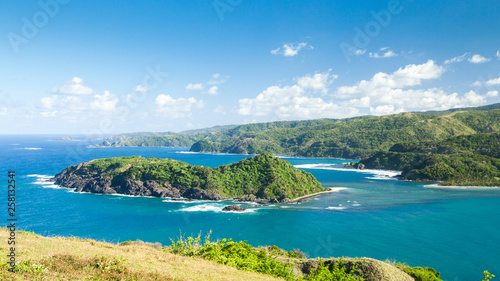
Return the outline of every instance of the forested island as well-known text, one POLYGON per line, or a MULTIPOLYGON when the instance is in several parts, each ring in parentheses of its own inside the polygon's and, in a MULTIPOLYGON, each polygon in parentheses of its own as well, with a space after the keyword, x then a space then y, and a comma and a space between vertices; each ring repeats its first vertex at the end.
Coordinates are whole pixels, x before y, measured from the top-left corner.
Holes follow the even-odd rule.
POLYGON ((119 194, 130 195, 195 199, 218 200, 229 198, 235 198, 246 201, 288 202, 296 198, 311 194, 327 191, 310 173, 297 169, 287 161, 274 157, 270 154, 265 153, 254 157, 247 158, 235 163, 214 168, 191 165, 187 163, 170 159, 131 157, 120 157, 100 159, 68 167, 51 180, 65 188, 73 188, 78 192, 86 192, 106 194, 119 194))

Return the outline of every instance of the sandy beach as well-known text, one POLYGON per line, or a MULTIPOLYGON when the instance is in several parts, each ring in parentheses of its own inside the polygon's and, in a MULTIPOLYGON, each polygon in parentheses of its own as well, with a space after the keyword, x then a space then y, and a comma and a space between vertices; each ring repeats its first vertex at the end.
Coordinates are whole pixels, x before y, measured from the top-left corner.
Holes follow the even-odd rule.
POLYGON ((431 184, 429 185, 424 185, 424 187, 429 188, 441 188, 458 189, 485 189, 500 188, 497 186, 445 186, 437 184, 431 184))
POLYGON ((313 194, 311 194, 303 196, 297 198, 292 200, 292 202, 296 202, 307 198, 318 196, 324 194, 336 192, 347 189, 346 187, 333 187, 328 189, 330 189, 330 190, 313 194))

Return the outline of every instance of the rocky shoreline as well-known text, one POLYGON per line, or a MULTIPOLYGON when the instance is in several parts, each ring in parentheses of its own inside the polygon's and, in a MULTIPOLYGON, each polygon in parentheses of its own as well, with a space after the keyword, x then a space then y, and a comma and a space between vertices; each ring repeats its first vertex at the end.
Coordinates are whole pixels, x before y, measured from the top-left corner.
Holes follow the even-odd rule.
MULTIPOLYGON (((189 188, 182 191, 174 187, 167 185, 161 185, 155 181, 143 181, 131 179, 115 178, 112 180, 100 177, 80 177, 65 170, 48 180, 61 187, 66 188, 73 189, 77 192, 82 192, 100 194, 117 194, 133 196, 166 198, 196 200, 210 200, 215 201, 232 199, 236 202, 254 202, 263 204, 270 203, 288 203, 293 201, 287 198, 280 200, 274 198, 270 199, 257 198, 255 195, 249 195, 242 197, 224 197, 216 190, 202 190, 195 188, 189 188)), ((84 164, 81 164, 77 166, 78 170, 84 164)))

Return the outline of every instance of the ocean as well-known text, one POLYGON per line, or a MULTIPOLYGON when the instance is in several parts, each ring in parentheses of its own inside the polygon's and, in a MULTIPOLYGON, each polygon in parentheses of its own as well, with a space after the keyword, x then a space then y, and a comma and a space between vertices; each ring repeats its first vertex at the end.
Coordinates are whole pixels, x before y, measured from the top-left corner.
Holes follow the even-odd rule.
POLYGON ((213 239, 231 238, 238 241, 244 240, 253 245, 274 245, 287 250, 299 249, 310 257, 369 257, 377 259, 404 262, 412 266, 428 266, 439 270, 444 280, 481 280, 484 269, 500 276, 500 189, 450 189, 425 187, 430 183, 415 183, 395 180, 391 171, 355 171, 342 168, 344 163, 351 160, 339 159, 303 158, 281 157, 301 169, 311 172, 325 187, 345 187, 341 191, 312 198, 298 204, 273 204, 261 207, 254 204, 240 203, 248 210, 244 213, 222 213, 222 207, 235 203, 230 201, 212 202, 174 202, 167 199, 75 193, 44 181, 69 166, 99 158, 137 155, 145 157, 171 158, 197 165, 214 167, 239 161, 248 156, 241 155, 188 153, 188 148, 86 148, 94 141, 52 141, 61 136, 47 135, 2 135, 0 139, 0 181, 4 187, 0 195, 0 201, 5 208, 0 218, 7 226, 7 172, 13 170, 16 174, 16 213, 18 228, 49 236, 75 236, 113 242, 140 240, 168 245, 180 235, 205 235, 211 230, 213 239))

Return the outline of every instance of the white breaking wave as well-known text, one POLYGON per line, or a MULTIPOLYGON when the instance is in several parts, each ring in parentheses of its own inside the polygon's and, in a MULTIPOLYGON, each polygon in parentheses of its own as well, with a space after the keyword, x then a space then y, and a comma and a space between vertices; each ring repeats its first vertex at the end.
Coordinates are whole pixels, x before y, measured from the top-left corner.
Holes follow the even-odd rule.
MULTIPOLYGON (((207 204, 202 204, 204 205, 198 205, 185 208, 179 210, 179 211, 188 212, 217 212, 215 213, 223 212, 223 206, 219 206, 207 204)), ((251 213, 255 211, 255 209, 246 209, 246 210, 242 212, 229 211, 226 213, 251 213)))
POLYGON ((329 170, 346 171, 370 174, 375 175, 367 178, 372 179, 384 179, 382 180, 390 179, 394 179, 395 176, 401 175, 401 171, 385 170, 365 169, 361 170, 359 169, 339 168, 334 165, 330 164, 304 164, 300 165, 294 165, 294 167, 304 169, 316 169, 329 170))
POLYGON ((34 174, 29 174, 31 175, 27 175, 27 177, 35 177, 37 178, 35 182, 31 183, 34 184, 40 185, 44 188, 62 189, 63 188, 58 185, 57 185, 52 182, 48 182, 47 180, 52 178, 53 176, 44 175, 34 174))
POLYGON ((340 206, 335 207, 335 206, 328 207, 325 209, 330 210, 343 210, 347 209, 347 207, 341 206, 341 203, 340 206))

